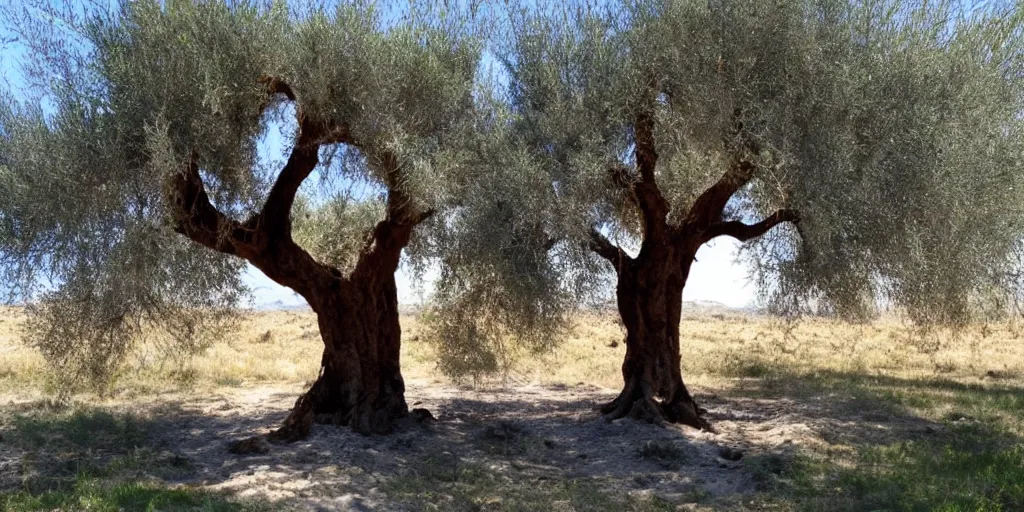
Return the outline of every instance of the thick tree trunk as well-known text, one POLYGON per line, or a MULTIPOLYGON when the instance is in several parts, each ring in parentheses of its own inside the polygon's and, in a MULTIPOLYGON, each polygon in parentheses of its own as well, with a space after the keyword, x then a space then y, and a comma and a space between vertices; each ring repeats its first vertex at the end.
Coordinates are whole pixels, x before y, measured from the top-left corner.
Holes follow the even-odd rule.
POLYGON ((641 253, 634 259, 612 243, 594 225, 589 242, 590 249, 610 263, 618 273, 617 304, 626 332, 627 351, 623 365, 624 389, 617 398, 601 409, 611 418, 629 416, 684 424, 709 431, 712 427, 682 381, 679 330, 683 290, 696 252, 701 245, 719 236, 729 236, 745 241, 758 237, 782 222, 800 223, 797 210, 781 209, 753 225, 724 218, 725 208, 732 197, 755 177, 758 167, 750 157, 760 152, 760 145, 743 130, 742 109, 733 112, 734 127, 724 134, 725 148, 734 153, 731 166, 716 182, 697 197, 674 226, 669 223, 670 205, 657 184, 656 99, 664 92, 656 76, 649 75, 650 95, 646 104, 641 104, 634 125, 635 173, 622 164, 609 167, 611 183, 631 193, 630 200, 641 213, 643 231, 641 253))
POLYGON ((382 274, 379 280, 355 283, 317 301, 314 307, 325 347, 319 376, 310 389, 298 399, 293 410, 280 429, 271 434, 271 440, 289 442, 307 437, 314 422, 349 427, 358 432, 368 434, 383 434, 391 432, 393 421, 406 415, 408 410, 404 395, 405 388, 400 369, 400 332, 397 296, 393 274, 382 274))
MULTIPOLYGON (((294 441, 308 436, 314 421, 342 425, 364 433, 388 433, 394 420, 408 414, 399 362, 400 332, 395 277, 402 250, 409 242, 413 229, 433 214, 433 210, 420 208, 401 186, 404 178, 398 157, 387 148, 354 139, 346 123, 318 123, 297 104, 298 139, 259 212, 241 222, 221 212, 209 199, 200 169, 200 154, 193 149, 183 171, 168 177, 166 191, 173 228, 195 242, 219 252, 243 258, 279 284, 300 293, 317 314, 320 331, 325 346, 319 376, 310 389, 302 395, 280 429, 271 434, 271 440, 294 441), (292 209, 298 190, 319 163, 319 150, 323 144, 346 144, 360 149, 370 165, 380 172, 388 191, 385 218, 376 225, 350 276, 345 277, 339 270, 319 262, 292 239, 292 209)), ((294 102, 298 99, 290 86, 278 77, 261 77, 269 100, 280 94, 294 102)))
POLYGON ((645 248, 637 259, 626 260, 618 270, 617 304, 626 332, 627 351, 622 368, 625 387, 617 398, 603 407, 601 412, 613 419, 629 416, 634 418, 685 424, 699 429, 710 430, 712 425, 703 417, 705 411, 697 405, 682 380, 679 331, 683 289, 693 257, 692 251, 677 251, 667 247, 652 251, 645 248))

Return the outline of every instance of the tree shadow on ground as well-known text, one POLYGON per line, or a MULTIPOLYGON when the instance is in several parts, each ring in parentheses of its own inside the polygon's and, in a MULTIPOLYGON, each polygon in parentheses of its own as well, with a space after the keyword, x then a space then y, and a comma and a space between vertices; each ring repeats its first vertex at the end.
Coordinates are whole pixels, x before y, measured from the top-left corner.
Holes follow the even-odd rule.
MULTIPOLYGON (((834 468, 807 463, 811 445, 844 446, 864 450, 884 450, 914 442, 929 449, 953 445, 954 453, 987 453, 1018 439, 985 423, 992 410, 1020 414, 1022 389, 977 387, 941 380, 913 380, 855 374, 778 372, 769 378, 742 381, 713 395, 700 396, 719 432, 711 433, 628 420, 604 422, 594 409, 614 394, 584 386, 523 387, 507 392, 410 388, 410 403, 433 411, 438 421, 424 425, 408 421, 389 436, 364 436, 334 426, 316 425, 309 439, 287 445, 269 445, 268 452, 242 456, 228 452, 228 442, 266 432, 285 418, 297 395, 274 389, 244 391, 244 396, 213 395, 158 402, 144 407, 78 407, 65 412, 30 404, 3 410, 0 482, 5 490, 20 489, 38 493, 75 485, 83 473, 106 479, 199 487, 241 499, 250 498, 305 510, 388 509, 544 509, 567 503, 575 510, 664 510, 689 502, 727 508, 760 508, 757 496, 810 503, 834 494, 823 486, 799 483, 814 473, 836 474, 834 468), (927 419, 918 409, 949 404, 949 418, 927 419), (745 454, 739 462, 722 457, 725 448, 745 454)), ((846 474, 872 496, 883 471, 846 474)), ((912 452, 901 459, 908 470, 925 470, 938 462, 912 452)), ((910 492, 904 487, 883 496, 910 492)))
POLYGON ((1024 409, 1024 388, 1009 382, 969 384, 938 377, 911 378, 853 372, 824 371, 802 372, 777 369, 764 379, 743 381, 723 394, 725 400, 766 404, 771 413, 758 421, 763 424, 805 422, 812 441, 804 450, 770 450, 759 459, 762 487, 773 495, 769 501, 776 501, 782 496, 808 510, 1024 510, 1024 445, 1021 438, 1021 420, 1024 409))
POLYGON ((264 432, 284 419, 296 396, 289 393, 267 393, 245 406, 220 396, 161 402, 132 410, 81 406, 65 411, 28 404, 5 412, 2 430, 9 456, 0 471, 5 490, 22 489, 37 493, 72 487, 84 470, 92 475, 134 481, 157 481, 169 485, 183 484, 310 509, 343 509, 356 506, 389 509, 400 503, 415 510, 429 505, 449 509, 474 507, 538 509, 563 501, 590 510, 621 509, 657 509, 671 500, 701 501, 717 495, 741 492, 748 484, 739 464, 718 458, 718 440, 691 430, 631 421, 602 422, 594 409, 599 395, 588 389, 581 394, 540 388, 498 395, 450 389, 448 395, 422 400, 439 418, 430 424, 403 422, 391 436, 363 436, 334 426, 316 425, 309 440, 269 447, 268 452, 242 456, 228 452, 229 442, 264 432))
MULTIPOLYGON (((822 371, 802 372, 779 368, 764 378, 740 380, 737 385, 720 394, 728 402, 751 402, 757 406, 743 409, 762 409, 743 418, 764 423, 781 416, 803 420, 818 437, 833 444, 842 443, 860 445, 919 440, 940 435, 947 430, 951 422, 975 422, 979 416, 999 412, 1020 416, 1024 415, 1024 388, 1015 385, 999 383, 988 385, 964 383, 942 378, 910 378, 854 372, 822 371)), ((726 421, 738 416, 727 412, 720 418, 726 421)))

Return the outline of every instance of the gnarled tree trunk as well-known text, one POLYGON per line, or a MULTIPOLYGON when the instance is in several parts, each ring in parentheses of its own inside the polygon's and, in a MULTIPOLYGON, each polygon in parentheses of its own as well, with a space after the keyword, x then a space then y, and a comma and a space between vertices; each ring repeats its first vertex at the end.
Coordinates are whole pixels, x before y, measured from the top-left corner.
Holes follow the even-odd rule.
POLYGON ((616 292, 618 309, 626 332, 626 355, 622 367, 624 389, 617 398, 602 408, 602 412, 612 418, 628 417, 684 424, 708 431, 712 426, 703 416, 704 410, 699 407, 689 392, 682 378, 679 331, 683 288, 687 278, 693 254, 688 251, 678 251, 671 247, 661 247, 624 262, 619 270, 616 292))
POLYGON ((404 395, 405 388, 400 369, 400 330, 396 288, 393 273, 371 281, 356 282, 318 300, 315 309, 324 346, 320 373, 312 387, 301 396, 281 428, 271 434, 271 440, 293 441, 307 437, 314 422, 350 427, 357 432, 383 434, 391 432, 393 421, 406 415, 408 411, 404 395))
MULTIPOLYGON (((319 376, 310 389, 303 394, 281 428, 270 435, 273 440, 294 441, 308 436, 314 421, 347 426, 364 433, 390 433, 394 420, 408 414, 400 368, 400 330, 395 275, 403 248, 408 244, 414 228, 434 213, 417 207, 400 185, 403 172, 396 156, 387 149, 354 141, 346 124, 322 125, 307 118, 300 104, 297 113, 301 131, 289 158, 272 187, 261 210, 242 223, 220 212, 209 199, 199 166, 199 154, 194 150, 181 173, 168 177, 167 197, 174 229, 199 244, 248 261, 274 281, 301 294, 316 313, 324 347, 319 376), (292 239, 291 211, 298 189, 319 163, 319 148, 325 143, 357 146, 365 155, 369 164, 381 171, 387 191, 386 217, 376 225, 351 274, 345 277, 339 270, 317 261, 292 239)), ((275 77, 264 78, 269 98, 278 94, 297 101, 291 87, 275 77)))
POLYGON ((737 220, 724 220, 725 208, 730 199, 755 176, 758 166, 747 157, 759 153, 758 144, 742 135, 741 111, 735 111, 735 130, 724 137, 724 146, 736 155, 726 172, 713 184, 697 197, 676 223, 669 223, 669 213, 672 207, 659 188, 656 176, 658 155, 655 137, 655 100, 659 86, 655 77, 650 77, 652 94, 647 105, 639 111, 634 126, 635 169, 617 163, 609 168, 611 183, 631 193, 630 200, 639 211, 643 226, 642 247, 637 257, 631 257, 611 242, 596 228, 591 231, 590 249, 611 264, 617 273, 617 305, 626 332, 627 351, 623 365, 624 389, 617 398, 601 409, 611 418, 632 417, 680 423, 707 430, 712 427, 682 381, 679 330, 683 290, 695 255, 701 245, 719 236, 728 236, 744 241, 758 237, 782 222, 799 223, 799 212, 786 209, 778 210, 758 223, 749 225, 737 220))

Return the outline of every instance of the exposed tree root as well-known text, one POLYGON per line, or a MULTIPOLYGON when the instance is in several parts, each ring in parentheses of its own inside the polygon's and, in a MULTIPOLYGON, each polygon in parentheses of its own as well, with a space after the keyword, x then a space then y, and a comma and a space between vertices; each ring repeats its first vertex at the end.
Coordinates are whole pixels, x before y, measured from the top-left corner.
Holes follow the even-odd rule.
POLYGON ((280 428, 268 435, 268 439, 274 442, 294 442, 308 437, 314 423, 327 424, 348 427, 361 434, 387 434, 393 431, 393 422, 407 415, 408 410, 403 393, 397 390, 389 393, 379 393, 377 399, 366 399, 355 404, 348 403, 347 398, 362 395, 327 383, 333 381, 336 385, 340 380, 322 375, 307 392, 298 399, 295 406, 280 428))
POLYGON ((608 421, 625 417, 659 423, 664 422, 682 424, 706 431, 713 432, 714 430, 710 422, 703 417, 707 410, 699 407, 683 386, 674 394, 674 398, 668 401, 658 400, 651 391, 650 386, 635 378, 629 381, 620 395, 600 409, 608 421))

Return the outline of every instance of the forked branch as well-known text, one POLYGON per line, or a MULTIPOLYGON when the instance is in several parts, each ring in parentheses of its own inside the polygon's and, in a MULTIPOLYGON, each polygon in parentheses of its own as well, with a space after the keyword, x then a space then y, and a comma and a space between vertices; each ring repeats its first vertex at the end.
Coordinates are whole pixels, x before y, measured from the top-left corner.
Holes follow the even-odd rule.
POLYGON ((194 151, 184 170, 169 177, 167 195, 170 206, 172 226, 175 231, 206 247, 247 260, 276 282, 291 288, 309 300, 315 295, 310 293, 314 288, 323 284, 324 278, 332 275, 329 269, 318 263, 305 251, 288 237, 269 242, 265 231, 260 231, 234 220, 220 212, 210 201, 199 169, 198 156, 194 151))
POLYGON ((414 228, 434 215, 435 211, 418 207, 412 197, 404 190, 403 173, 397 154, 386 148, 367 155, 371 163, 383 173, 385 185, 388 190, 385 219, 377 223, 366 247, 362 250, 353 275, 368 273, 393 273, 397 268, 402 250, 410 241, 414 228))
POLYGON ((655 127, 654 113, 649 110, 644 110, 638 115, 634 125, 635 145, 635 158, 640 180, 633 183, 633 191, 644 218, 645 230, 648 235, 654 235, 665 231, 667 214, 669 210, 669 205, 657 184, 655 174, 658 156, 654 131, 655 127))
MULTIPOLYGON (((342 143, 355 145, 347 125, 341 124, 330 125, 311 120, 299 105, 297 109, 299 128, 298 136, 287 163, 278 176, 261 211, 246 223, 250 228, 265 230, 272 237, 285 236, 290 237, 291 224, 290 213, 298 190, 319 163, 319 149, 322 144, 342 143)), ((292 101, 296 101, 296 97, 291 87, 278 77, 264 77, 260 80, 266 87, 270 97, 280 94, 292 101)))
POLYGON ((751 157, 758 155, 761 151, 761 145, 744 130, 743 109, 737 108, 733 112, 731 126, 723 136, 723 143, 726 151, 732 154, 732 163, 727 171, 720 177, 718 181, 698 197, 691 206, 686 217, 689 224, 699 230, 705 230, 721 219, 728 201, 755 177, 758 169, 751 157))
POLYGON ((610 262, 617 272, 631 259, 622 249, 613 243, 596 229, 592 229, 590 235, 589 248, 597 255, 610 262))
POLYGON ((728 202, 739 190, 753 179, 756 173, 756 166, 750 162, 744 160, 735 163, 721 176, 717 182, 706 190, 696 199, 691 207, 687 216, 688 221, 698 227, 705 229, 720 219, 728 202))
POLYGON ((182 171, 171 176, 168 180, 167 198, 170 205, 172 226, 174 230, 207 247, 226 254, 242 256, 245 251, 238 245, 250 242, 252 237, 239 223, 226 216, 213 205, 205 189, 205 185, 199 170, 198 155, 192 151, 188 162, 182 171))
POLYGON ((799 224, 800 216, 798 210, 784 209, 775 212, 756 224, 749 225, 739 221, 718 222, 712 225, 703 235, 703 242, 708 241, 719 236, 730 236, 740 241, 747 241, 762 236, 774 227, 784 222, 799 224))

